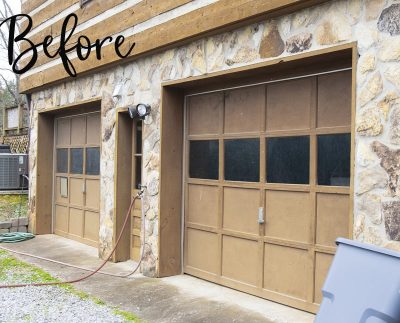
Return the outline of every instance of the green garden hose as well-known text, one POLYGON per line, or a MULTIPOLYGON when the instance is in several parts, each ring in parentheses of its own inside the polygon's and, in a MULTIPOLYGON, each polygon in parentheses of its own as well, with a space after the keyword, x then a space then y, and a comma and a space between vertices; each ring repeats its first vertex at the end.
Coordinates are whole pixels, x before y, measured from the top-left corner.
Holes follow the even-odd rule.
POLYGON ((29 240, 35 237, 34 235, 30 233, 18 232, 11 232, 9 233, 4 233, 0 234, 0 243, 15 243, 24 241, 29 240))

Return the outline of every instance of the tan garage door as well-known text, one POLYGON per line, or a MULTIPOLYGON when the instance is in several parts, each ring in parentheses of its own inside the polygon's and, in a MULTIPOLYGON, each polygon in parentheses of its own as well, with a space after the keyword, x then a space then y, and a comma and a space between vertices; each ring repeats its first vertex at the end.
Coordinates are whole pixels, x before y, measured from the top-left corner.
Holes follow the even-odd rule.
POLYGON ((97 247, 99 232, 99 213, 100 183, 99 179, 100 171, 100 113, 89 114, 55 119, 55 131, 56 135, 55 146, 54 212, 54 232, 59 235, 79 241, 97 247))
POLYGON ((186 124, 185 227, 184 271, 189 274, 315 313, 321 300, 320 290, 335 251, 334 241, 338 236, 349 237, 349 216, 351 128, 351 70, 331 73, 187 97, 186 124))

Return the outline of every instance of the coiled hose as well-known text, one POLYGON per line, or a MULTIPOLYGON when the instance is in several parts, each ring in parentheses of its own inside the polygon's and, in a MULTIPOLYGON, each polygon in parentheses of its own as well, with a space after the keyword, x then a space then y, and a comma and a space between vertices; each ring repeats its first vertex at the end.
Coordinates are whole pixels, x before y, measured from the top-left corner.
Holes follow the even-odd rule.
POLYGON ((4 233, 0 234, 0 243, 13 243, 25 241, 34 238, 34 235, 30 233, 18 232, 12 232, 8 233, 4 233))
MULTIPOLYGON (((88 271, 91 273, 80 278, 66 281, 57 282, 35 283, 22 284, 6 285, 0 285, 0 289, 7 288, 16 288, 32 286, 48 286, 66 284, 71 284, 75 283, 80 282, 89 278, 98 273, 101 273, 106 275, 119 277, 122 278, 126 278, 134 274, 139 268, 143 258, 146 243, 144 240, 142 248, 142 253, 139 261, 135 269, 131 272, 125 275, 117 275, 99 272, 106 264, 110 259, 115 252, 118 245, 122 237, 124 231, 126 227, 133 207, 137 199, 143 195, 144 191, 142 189, 132 200, 126 215, 121 231, 118 236, 116 243, 109 255, 102 263, 97 269, 93 270, 83 268, 71 265, 68 266, 73 267, 88 271)), ((15 252, 7 248, 0 247, 0 249, 15 252)), ((41 259, 57 263, 57 261, 53 261, 48 259, 43 258, 41 259)), ((17 253, 22 254, 24 253, 14 252, 17 253)), ((143 223, 144 227, 145 225, 144 221, 143 223)), ((42 258, 34 256, 36 258, 42 258)))

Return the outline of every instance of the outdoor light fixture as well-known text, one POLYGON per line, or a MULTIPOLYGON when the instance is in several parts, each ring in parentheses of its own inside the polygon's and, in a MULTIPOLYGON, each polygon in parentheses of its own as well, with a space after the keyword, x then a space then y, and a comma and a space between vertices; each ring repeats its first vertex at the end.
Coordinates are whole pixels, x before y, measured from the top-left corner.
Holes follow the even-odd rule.
POLYGON ((128 109, 129 114, 132 119, 138 118, 143 120, 146 116, 150 114, 151 109, 151 105, 141 103, 135 106, 129 106, 128 109))

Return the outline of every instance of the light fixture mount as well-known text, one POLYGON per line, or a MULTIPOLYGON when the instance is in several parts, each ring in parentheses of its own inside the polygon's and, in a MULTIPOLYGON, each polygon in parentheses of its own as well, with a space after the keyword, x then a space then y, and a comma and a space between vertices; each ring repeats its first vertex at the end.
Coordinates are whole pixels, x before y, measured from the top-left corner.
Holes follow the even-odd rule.
POLYGON ((146 116, 150 115, 151 107, 149 104, 140 103, 135 106, 129 106, 128 109, 129 114, 132 119, 139 119, 144 120, 146 116))

